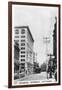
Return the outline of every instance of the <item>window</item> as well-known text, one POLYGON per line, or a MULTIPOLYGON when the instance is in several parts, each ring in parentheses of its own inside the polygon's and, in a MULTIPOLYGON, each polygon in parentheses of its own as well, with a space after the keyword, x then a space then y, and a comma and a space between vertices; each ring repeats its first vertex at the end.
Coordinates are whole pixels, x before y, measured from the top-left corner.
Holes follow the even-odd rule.
POLYGON ((21 42, 25 42, 25 40, 21 40, 21 42))
POLYGON ((15 36, 15 38, 19 38, 19 36, 15 36))
POLYGON ((25 47, 21 47, 22 50, 26 48, 25 47))
POLYGON ((26 67, 21 67, 21 70, 22 68, 24 72, 25 68, 26 67))
POLYGON ((25 46, 25 43, 21 43, 21 46, 25 46))
POLYGON ((16 40, 14 41, 18 43, 19 41, 20 40, 16 40))
POLYGON ((25 55, 21 55, 21 57, 25 57, 25 55))
POLYGON ((19 30, 15 30, 15 34, 19 34, 19 30))
POLYGON ((21 59, 21 61, 25 61, 25 59, 21 59))
POLYGON ((25 51, 21 51, 21 53, 25 53, 25 51))
POLYGON ((25 68, 25 63, 21 63, 21 67, 22 69, 25 68))
POLYGON ((21 31, 21 34, 25 34, 25 30, 23 28, 21 31))
POLYGON ((25 67, 25 63, 21 63, 22 68, 24 65, 25 67))
POLYGON ((25 38, 25 36, 21 36, 21 38, 25 38))

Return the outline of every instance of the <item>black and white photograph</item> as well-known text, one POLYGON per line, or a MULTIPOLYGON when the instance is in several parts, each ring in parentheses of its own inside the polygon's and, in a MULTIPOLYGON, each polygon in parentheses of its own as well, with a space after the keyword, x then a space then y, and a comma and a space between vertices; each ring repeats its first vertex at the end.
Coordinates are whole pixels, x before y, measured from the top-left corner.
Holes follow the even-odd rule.
POLYGON ((50 5, 52 6, 45 4, 44 5, 42 4, 24 3, 19 2, 21 3, 20 4, 16 2, 12 4, 12 45, 11 43, 12 47, 12 71, 12 86, 16 86, 31 85, 39 85, 40 83, 40 86, 46 84, 58 84, 60 80, 59 79, 59 71, 60 73, 59 64, 60 64, 59 57, 59 26, 60 28, 59 21, 59 5, 50 5))

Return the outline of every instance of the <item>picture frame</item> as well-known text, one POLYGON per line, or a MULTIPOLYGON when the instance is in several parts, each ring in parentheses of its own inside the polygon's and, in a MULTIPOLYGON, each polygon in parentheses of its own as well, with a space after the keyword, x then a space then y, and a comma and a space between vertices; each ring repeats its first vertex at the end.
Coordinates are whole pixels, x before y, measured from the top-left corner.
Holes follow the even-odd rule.
POLYGON ((43 86, 47 86, 60 85, 61 80, 60 71, 60 37, 60 8, 61 10, 60 4, 51 4, 41 3, 23 2, 15 2, 9 1, 8 4, 8 88, 31 87, 43 86), (27 41, 25 42, 25 44, 21 42, 20 41, 22 37, 25 38, 26 38, 27 41), (35 43, 35 51, 33 51, 33 43, 35 43), (23 52, 22 48, 28 48, 26 50, 26 51, 23 52), (41 49, 43 49, 40 52, 40 45, 42 45, 41 49), (42 44, 40 44, 40 40, 44 40, 42 41, 42 44), (23 35, 26 31, 26 35, 25 36, 23 35), (21 53, 28 53, 22 55, 21 53), (23 45, 25 45, 27 46, 23 47, 23 45), (31 49, 29 49, 30 46, 31 49), (41 32, 42 29, 42 34, 41 32), (20 33, 21 30, 21 35, 20 33), (34 40, 33 38, 34 35, 34 40), (40 54, 43 53, 45 54, 40 54), (41 18, 41 22, 40 20, 41 18), (51 33, 50 31, 51 29, 51 33), (37 48, 36 46, 37 44, 37 48), (41 63, 42 61, 42 65, 41 63), (40 39, 41 38, 43 39, 40 39), (22 59, 23 58, 25 59, 22 59), (49 60, 46 60, 47 59, 49 60))

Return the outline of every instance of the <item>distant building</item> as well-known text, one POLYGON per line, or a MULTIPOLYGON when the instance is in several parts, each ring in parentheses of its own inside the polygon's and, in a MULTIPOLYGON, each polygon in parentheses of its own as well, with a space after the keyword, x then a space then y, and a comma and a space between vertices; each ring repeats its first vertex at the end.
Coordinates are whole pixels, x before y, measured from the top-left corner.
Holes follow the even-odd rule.
POLYGON ((22 72, 26 72, 24 73, 29 74, 33 73, 33 48, 34 40, 30 31, 29 27, 27 26, 17 26, 19 27, 15 27, 15 35, 14 33, 15 36, 14 37, 15 41, 19 43, 19 50, 20 48, 19 57, 19 72, 21 73, 22 72))
MULTIPOLYGON (((48 56, 50 56, 50 59, 48 63, 48 70, 47 70, 50 74, 50 78, 52 78, 53 73, 55 73, 57 69, 57 18, 55 16, 55 20, 53 33, 53 54, 49 54, 48 56)), ((56 79, 57 81, 57 76, 56 79)))
POLYGON ((55 60, 57 60, 57 18, 55 18, 55 21, 53 34, 53 55, 55 56, 55 60))
POLYGON ((53 54, 54 58, 53 63, 54 70, 57 69, 57 18, 55 16, 55 21, 53 34, 53 54))

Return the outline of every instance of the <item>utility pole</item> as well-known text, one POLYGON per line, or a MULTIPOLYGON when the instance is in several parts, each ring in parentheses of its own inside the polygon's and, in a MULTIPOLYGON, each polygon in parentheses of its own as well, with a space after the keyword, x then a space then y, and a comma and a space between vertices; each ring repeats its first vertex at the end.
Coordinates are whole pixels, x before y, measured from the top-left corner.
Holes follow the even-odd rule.
MULTIPOLYGON (((44 44, 45 42, 46 48, 46 73, 48 69, 48 58, 47 60, 48 54, 48 45, 50 42, 50 37, 44 37, 43 40, 44 44)), ((47 74, 47 80, 48 78, 48 72, 47 74)))
POLYGON ((52 54, 48 54, 49 58, 50 57, 49 61, 50 67, 49 65, 50 72, 49 70, 50 74, 50 78, 52 78, 52 71, 53 67, 52 69, 53 65, 53 61, 54 57, 52 54))

